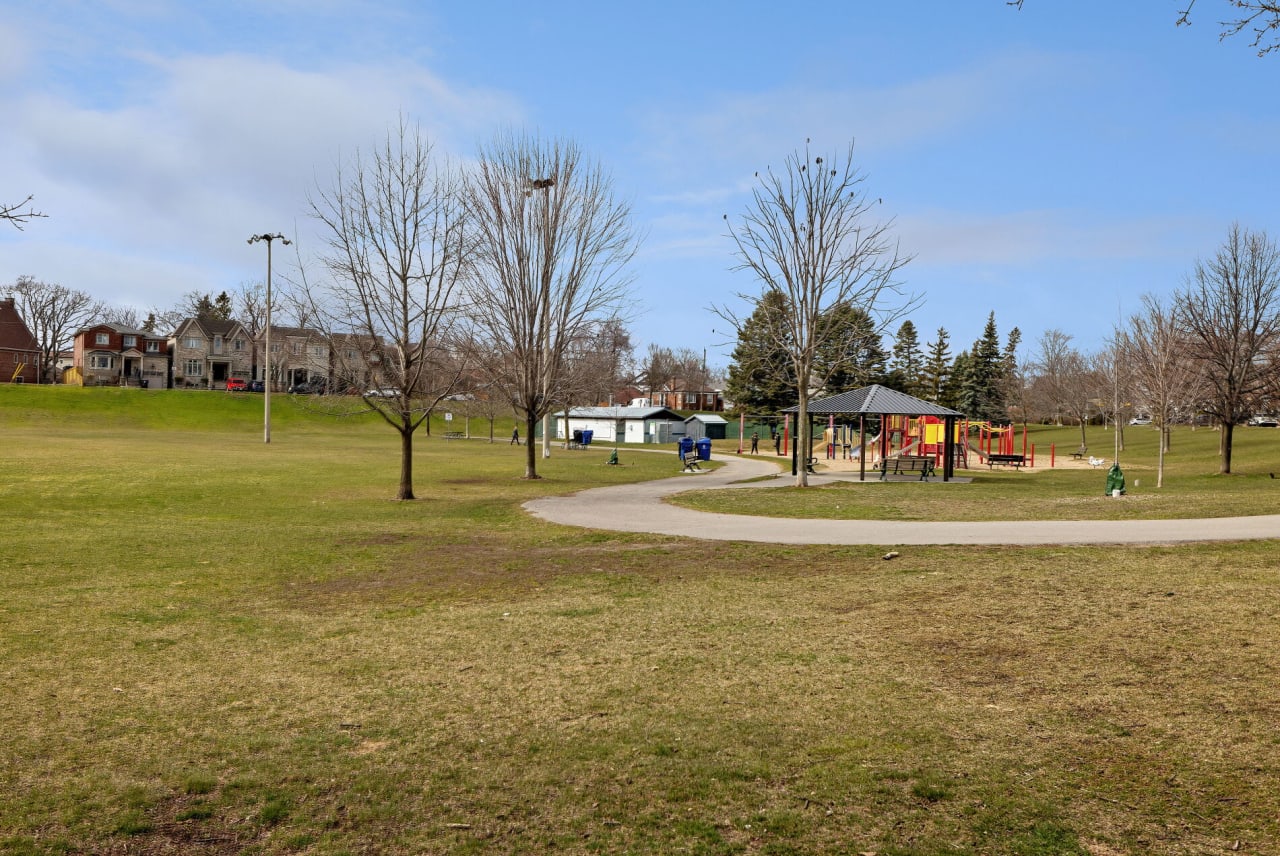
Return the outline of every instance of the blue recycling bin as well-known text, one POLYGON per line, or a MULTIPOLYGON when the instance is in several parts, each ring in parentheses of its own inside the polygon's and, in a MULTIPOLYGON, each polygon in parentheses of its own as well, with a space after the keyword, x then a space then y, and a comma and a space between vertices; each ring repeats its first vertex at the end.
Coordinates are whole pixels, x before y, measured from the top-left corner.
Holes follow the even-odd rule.
POLYGON ((682 437, 678 442, 678 453, 682 461, 686 456, 694 453, 694 442, 692 438, 688 437, 682 437))
POLYGON ((710 461, 711 457, 711 450, 712 444, 710 438, 702 438, 696 441, 697 458, 701 461, 710 461))
POLYGON ((582 432, 581 444, 584 446, 589 446, 593 437, 593 430, 589 429, 584 429, 582 432))

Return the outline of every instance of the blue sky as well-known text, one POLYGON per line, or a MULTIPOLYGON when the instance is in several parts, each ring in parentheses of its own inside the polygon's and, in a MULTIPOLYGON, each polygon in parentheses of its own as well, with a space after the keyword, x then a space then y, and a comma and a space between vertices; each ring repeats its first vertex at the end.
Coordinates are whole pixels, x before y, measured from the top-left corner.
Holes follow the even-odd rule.
POLYGON ((1028 0, 1020 12, 997 0, 849 0, 798 5, 749 1, 646 4, 295 0, 278 2, 46 1, 0 7, 0 200, 14 203, 31 192, 48 219, 0 232, 0 285, 26 274, 140 309, 173 306, 184 292, 229 290, 264 277, 263 247, 246 245, 249 234, 278 230, 295 237, 304 256, 317 245, 307 195, 330 183, 338 160, 383 138, 401 113, 418 122, 441 151, 463 162, 500 130, 513 127, 576 140, 612 174, 617 194, 632 202, 643 244, 631 271, 641 312, 631 325, 638 344, 707 349, 711 364, 727 364, 724 322, 698 309, 759 287, 736 270, 722 217, 744 211, 755 172, 779 163, 808 138, 817 152, 841 153, 851 140, 871 193, 912 261, 902 283, 924 301, 911 315, 924 343, 944 325, 957 352, 975 340, 993 309, 1001 335, 1017 325, 1028 356, 1045 329, 1059 328, 1093 350, 1145 292, 1169 293, 1220 244, 1233 220, 1279 239, 1280 57, 1258 58, 1243 37, 1219 43, 1216 21, 1228 15, 1226 0, 1199 0, 1193 27, 1173 26, 1184 0, 1028 0))

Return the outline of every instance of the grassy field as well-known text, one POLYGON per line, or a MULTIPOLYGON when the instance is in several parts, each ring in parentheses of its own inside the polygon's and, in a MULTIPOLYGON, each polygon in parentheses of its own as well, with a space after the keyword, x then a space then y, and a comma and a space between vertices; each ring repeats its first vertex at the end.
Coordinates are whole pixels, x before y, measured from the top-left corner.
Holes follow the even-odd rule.
MULTIPOLYGON (((415 503, 392 502, 398 468, 396 434, 368 419, 323 417, 280 398, 269 447, 261 442, 261 398, 228 394, 0 388, 0 486, 8 519, 0 545, 0 852, 18 854, 444 853, 937 854, 1187 854, 1280 852, 1279 620, 1274 542, 1171 548, 912 549, 888 563, 877 549, 724 544, 568 529, 529 519, 518 506, 527 497, 673 473, 672 458, 622 450, 623 468, 604 467, 604 451, 553 453, 541 482, 521 481, 523 453, 505 443, 419 438, 415 503)), ((1167 492, 1197 493, 1172 477, 1167 492)))

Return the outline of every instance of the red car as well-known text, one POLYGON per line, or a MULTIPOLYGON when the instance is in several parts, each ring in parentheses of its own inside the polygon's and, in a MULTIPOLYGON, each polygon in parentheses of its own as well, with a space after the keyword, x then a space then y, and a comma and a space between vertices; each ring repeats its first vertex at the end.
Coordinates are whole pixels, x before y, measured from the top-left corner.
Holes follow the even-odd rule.
POLYGON ((237 391, 245 391, 247 387, 247 383, 245 379, 241 378, 229 378, 226 382, 226 389, 228 392, 237 391))

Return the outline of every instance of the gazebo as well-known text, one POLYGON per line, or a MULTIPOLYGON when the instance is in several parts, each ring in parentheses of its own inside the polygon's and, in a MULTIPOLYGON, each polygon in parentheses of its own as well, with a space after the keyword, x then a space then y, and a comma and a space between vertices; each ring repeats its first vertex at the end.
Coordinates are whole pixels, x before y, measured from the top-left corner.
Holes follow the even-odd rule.
MULTIPOLYGON (((865 423, 867 415, 883 417, 898 415, 912 417, 930 416, 942 419, 944 423, 943 481, 948 481, 954 476, 955 432, 956 419, 965 417, 962 413, 877 384, 809 402, 807 410, 810 418, 817 416, 832 417, 839 416, 858 417, 860 446, 865 446, 865 423)), ((865 481, 866 469, 866 455, 859 455, 859 479, 865 481)), ((783 413, 798 414, 798 406, 784 409, 783 413)), ((793 473, 797 464, 793 446, 793 473)))

